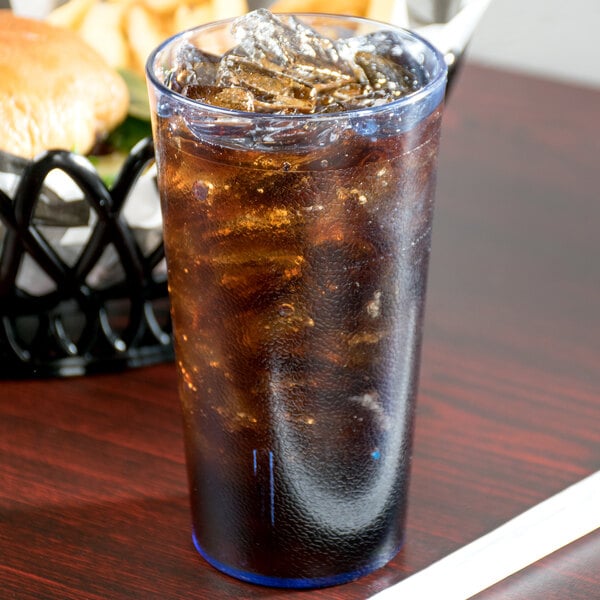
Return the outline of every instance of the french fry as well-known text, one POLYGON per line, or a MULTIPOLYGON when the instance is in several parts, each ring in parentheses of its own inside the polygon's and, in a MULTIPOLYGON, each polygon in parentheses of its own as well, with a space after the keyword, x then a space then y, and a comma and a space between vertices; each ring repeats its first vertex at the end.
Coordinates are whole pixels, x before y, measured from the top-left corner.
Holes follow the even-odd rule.
POLYGON ((166 31, 162 29, 159 16, 151 12, 142 4, 133 4, 127 12, 125 18, 125 30, 132 54, 133 62, 132 66, 139 72, 143 72, 147 58, 153 49, 161 43, 168 35, 166 31))
POLYGON ((125 5, 116 3, 96 2, 90 8, 85 15, 78 31, 85 41, 101 55, 112 68, 119 69, 128 67, 130 62, 130 55, 129 46, 122 30, 123 14, 125 5))
POLYGON ((56 26, 75 30, 79 29, 86 15, 91 8, 99 0, 71 0, 71 1, 59 6, 48 15, 47 21, 56 26))
POLYGON ((365 16, 371 19, 393 24, 402 27, 409 27, 409 21, 408 12, 406 0, 368 0, 368 5, 366 11, 365 16))
POLYGON ((205 23, 215 20, 212 4, 208 3, 200 4, 194 6, 182 5, 178 7, 174 14, 172 25, 171 32, 174 33, 205 23))
POLYGON ((365 16, 368 0, 329 0, 325 3, 321 0, 279 0, 270 7, 271 12, 286 13, 309 12, 323 13, 325 12, 333 14, 343 14, 355 16, 365 16))
POLYGON ((172 14, 181 4, 180 0, 143 0, 141 3, 142 6, 150 12, 161 15, 172 14))
POLYGON ((214 20, 219 20, 237 16, 244 14, 248 10, 248 6, 246 0, 212 0, 211 4, 212 6, 214 20))

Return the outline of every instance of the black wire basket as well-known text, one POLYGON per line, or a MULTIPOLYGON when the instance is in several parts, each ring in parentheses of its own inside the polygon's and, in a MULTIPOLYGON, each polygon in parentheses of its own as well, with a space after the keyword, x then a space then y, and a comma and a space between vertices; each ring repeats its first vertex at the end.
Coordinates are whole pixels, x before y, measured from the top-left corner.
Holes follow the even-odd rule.
MULTIPOLYGON (((89 162, 68 151, 49 151, 24 165, 12 199, 0 189, 0 223, 3 229, 0 245, 0 378, 57 377, 119 370, 172 360, 173 354, 166 275, 163 244, 159 233, 157 243, 149 250, 141 244, 135 230, 127 222, 122 213, 133 186, 154 161, 153 142, 148 138, 135 146, 109 190, 89 162), (53 170, 63 171, 79 189, 82 197, 79 208, 91 216, 88 236, 72 260, 65 257, 50 239, 43 215, 44 210, 60 217, 60 210, 44 201, 49 192, 45 183, 48 175, 53 170), (109 250, 120 274, 115 281, 101 284, 95 283, 93 275, 109 250), (35 281, 44 280, 47 284, 42 292, 33 292, 21 283, 26 264, 35 281)), ((53 226, 69 227, 69 217, 64 224, 58 220, 53 226)))

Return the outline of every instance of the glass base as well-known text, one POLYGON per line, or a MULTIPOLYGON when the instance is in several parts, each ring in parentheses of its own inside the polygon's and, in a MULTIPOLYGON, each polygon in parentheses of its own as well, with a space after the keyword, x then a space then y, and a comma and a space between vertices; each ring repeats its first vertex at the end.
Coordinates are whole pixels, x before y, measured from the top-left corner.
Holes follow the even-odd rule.
POLYGON ((382 567, 395 557, 402 547, 402 543, 388 555, 369 565, 354 571, 328 576, 312 578, 292 578, 268 576, 235 568, 215 559, 204 550, 193 531, 192 536, 193 543, 197 551, 211 566, 228 575, 245 582, 270 587, 294 589, 311 589, 335 586, 353 581, 382 567))

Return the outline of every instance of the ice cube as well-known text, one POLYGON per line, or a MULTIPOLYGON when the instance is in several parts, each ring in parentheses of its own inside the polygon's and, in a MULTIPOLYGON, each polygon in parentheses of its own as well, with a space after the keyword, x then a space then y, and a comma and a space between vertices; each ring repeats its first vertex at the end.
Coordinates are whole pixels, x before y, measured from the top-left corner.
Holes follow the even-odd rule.
POLYGON ((186 95, 188 86, 197 86, 214 85, 218 66, 221 60, 221 57, 205 52, 191 44, 185 43, 178 50, 176 61, 176 69, 170 72, 165 83, 170 88, 179 93, 186 95))
POLYGON ((217 76, 217 83, 222 87, 239 87, 251 92, 255 100, 254 104, 256 112, 298 112, 305 113, 314 112, 316 91, 312 86, 286 74, 279 65, 265 58, 259 63, 233 52, 226 55, 221 62, 217 76))
POLYGON ((341 57, 362 69, 374 90, 389 88, 400 88, 402 95, 417 90, 425 84, 425 73, 422 66, 406 51, 404 45, 393 31, 378 31, 366 35, 343 39, 336 42, 336 47, 341 57), (391 82, 397 84, 387 86, 391 82))
POLYGON ((246 58, 228 54, 223 60, 219 70, 218 81, 220 85, 245 87, 259 96, 264 95, 280 95, 284 94, 295 98, 306 99, 313 97, 316 92, 310 85, 287 75, 275 64, 265 59, 259 65, 246 58))
POLYGON ((189 98, 201 101, 216 106, 236 110, 249 112, 254 111, 254 97, 249 91, 236 87, 221 87, 206 85, 188 85, 186 94, 189 98))
POLYGON ((364 71, 374 92, 382 91, 392 99, 406 94, 416 89, 416 78, 407 68, 384 56, 381 56, 370 52, 360 51, 355 54, 356 62, 364 71))
POLYGON ((266 9, 258 9, 247 14, 237 20, 232 27, 232 33, 238 42, 238 53, 246 56, 257 62, 265 58, 282 66, 294 64, 299 57, 312 60, 317 64, 339 64, 339 54, 332 41, 324 37, 294 17, 277 17, 266 9))

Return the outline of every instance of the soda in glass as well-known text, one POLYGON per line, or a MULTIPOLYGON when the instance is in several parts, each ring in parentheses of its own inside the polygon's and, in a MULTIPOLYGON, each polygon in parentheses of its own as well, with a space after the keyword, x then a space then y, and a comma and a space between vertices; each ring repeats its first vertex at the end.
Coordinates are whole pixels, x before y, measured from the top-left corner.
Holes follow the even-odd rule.
POLYGON ((275 16, 262 9, 235 20, 202 26, 166 41, 148 60, 148 73, 179 386, 189 480, 194 544, 208 563, 233 576, 259 584, 297 588, 327 586, 351 580, 384 565, 399 551, 403 541, 439 139, 446 75, 443 57, 429 44, 410 32, 352 17, 315 15, 275 16))

